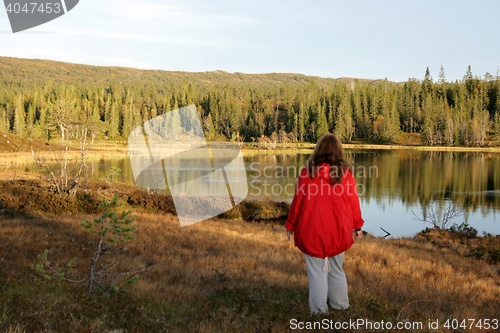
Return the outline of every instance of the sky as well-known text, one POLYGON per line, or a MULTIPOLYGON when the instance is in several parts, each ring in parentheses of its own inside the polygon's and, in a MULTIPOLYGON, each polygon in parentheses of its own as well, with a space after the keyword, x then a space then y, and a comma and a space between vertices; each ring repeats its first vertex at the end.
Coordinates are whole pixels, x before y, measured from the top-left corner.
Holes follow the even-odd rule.
POLYGON ((50 22, 23 32, 13 34, 5 9, 0 6, 0 56, 46 59, 103 66, 122 66, 146 69, 199 72, 218 70, 230 72, 257 73, 286 72, 333 78, 348 77, 405 81, 410 78, 423 79, 427 66, 434 80, 438 79, 440 67, 444 67, 447 81, 461 80, 470 64, 474 76, 484 77, 485 73, 498 74, 500 63, 500 1, 496 0, 274 0, 81 0, 76 7, 64 15, 50 22))

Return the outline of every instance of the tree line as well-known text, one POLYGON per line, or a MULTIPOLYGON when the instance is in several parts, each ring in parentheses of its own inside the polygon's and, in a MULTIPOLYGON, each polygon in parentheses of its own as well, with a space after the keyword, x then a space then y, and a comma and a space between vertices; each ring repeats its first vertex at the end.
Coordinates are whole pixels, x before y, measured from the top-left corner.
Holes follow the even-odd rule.
POLYGON ((208 140, 238 140, 250 142, 265 139, 277 142, 314 142, 327 131, 337 133, 344 142, 359 140, 371 142, 393 142, 403 133, 416 133, 425 145, 464 146, 484 146, 498 143, 500 136, 500 77, 487 73, 482 77, 475 76, 469 65, 462 80, 447 82, 443 66, 437 80, 432 79, 428 67, 422 79, 409 79, 405 82, 391 82, 387 80, 331 79, 294 74, 232 74, 220 71, 196 73, 139 70, 127 68, 89 66, 38 60, 0 58, 0 132, 10 132, 26 138, 51 139, 55 138, 70 139, 88 133, 97 139, 126 139, 134 128, 159 115, 179 107, 196 104, 208 140))

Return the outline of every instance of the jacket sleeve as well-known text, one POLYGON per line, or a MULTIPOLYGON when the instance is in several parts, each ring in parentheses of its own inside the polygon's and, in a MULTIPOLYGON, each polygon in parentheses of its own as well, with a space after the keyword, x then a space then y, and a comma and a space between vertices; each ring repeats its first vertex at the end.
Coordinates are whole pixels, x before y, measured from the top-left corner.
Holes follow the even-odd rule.
POLYGON ((364 220, 363 220, 360 207, 360 202, 355 179, 351 171, 349 171, 348 180, 348 187, 349 203, 351 207, 353 215, 353 226, 354 230, 358 230, 362 228, 364 224, 364 220))
POLYGON ((298 216, 301 210, 303 201, 305 197, 307 188, 307 171, 304 167, 301 172, 298 178, 295 192, 285 225, 284 225, 286 229, 290 231, 294 231, 298 218, 298 216))

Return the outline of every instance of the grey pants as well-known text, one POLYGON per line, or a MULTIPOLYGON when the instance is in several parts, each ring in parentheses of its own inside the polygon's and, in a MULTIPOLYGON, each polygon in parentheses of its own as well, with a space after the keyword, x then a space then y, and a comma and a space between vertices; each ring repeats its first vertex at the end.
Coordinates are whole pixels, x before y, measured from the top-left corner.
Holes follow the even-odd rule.
POLYGON ((342 266, 343 265, 344 253, 333 257, 322 259, 305 255, 306 259, 306 266, 309 284, 309 306, 311 314, 327 314, 328 310, 327 299, 330 306, 334 309, 339 310, 343 310, 348 308, 349 304, 347 282, 346 276, 342 266))

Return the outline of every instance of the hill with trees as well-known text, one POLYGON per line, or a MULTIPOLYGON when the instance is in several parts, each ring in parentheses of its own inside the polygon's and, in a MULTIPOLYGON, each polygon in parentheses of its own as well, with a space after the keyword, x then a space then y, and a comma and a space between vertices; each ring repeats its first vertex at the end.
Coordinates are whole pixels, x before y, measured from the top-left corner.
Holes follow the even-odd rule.
POLYGON ((202 120, 206 137, 210 140, 240 140, 250 142, 264 139, 276 142, 314 142, 327 131, 335 131, 345 143, 360 139, 365 142, 393 142, 403 133, 415 133, 424 145, 469 146, 498 145, 500 138, 500 78, 487 73, 483 78, 473 75, 470 65, 461 80, 447 82, 443 66, 437 81, 432 80, 428 67, 422 80, 410 79, 404 82, 342 78, 336 79, 307 76, 299 74, 247 74, 218 71, 194 73, 112 67, 100 67, 43 60, 34 60, 0 57, 0 132, 13 133, 21 137, 48 140, 55 138, 77 138, 85 133, 97 139, 125 139, 136 126, 161 114, 180 107, 195 104, 202 120))

